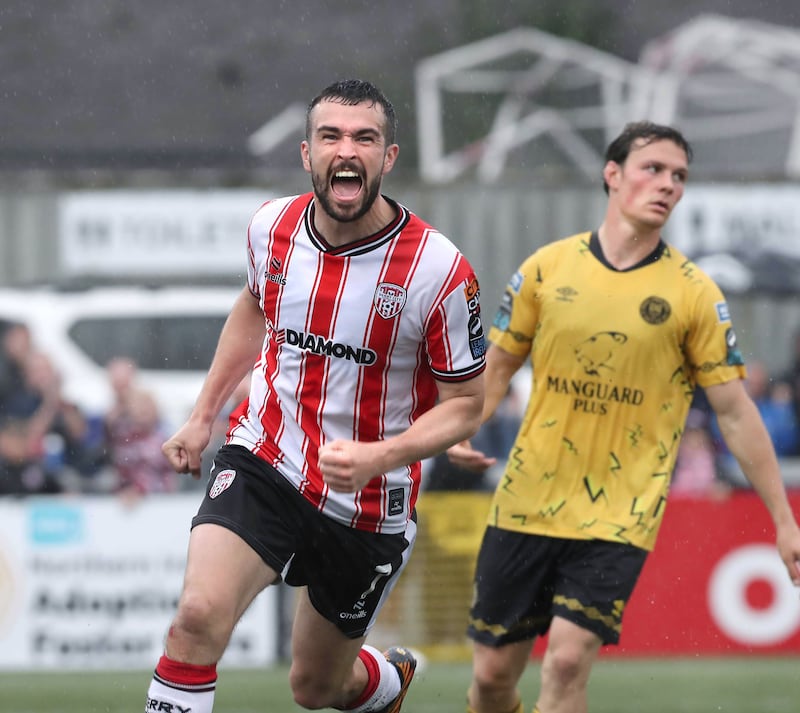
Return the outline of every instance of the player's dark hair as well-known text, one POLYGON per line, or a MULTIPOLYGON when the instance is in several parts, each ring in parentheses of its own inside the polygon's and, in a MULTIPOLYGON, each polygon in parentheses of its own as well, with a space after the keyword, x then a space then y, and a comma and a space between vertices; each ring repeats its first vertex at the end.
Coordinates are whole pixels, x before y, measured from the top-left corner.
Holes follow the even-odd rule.
POLYGON ((355 105, 368 102, 372 105, 381 105, 385 116, 384 136, 388 145, 396 143, 397 121, 395 111, 392 104, 379 88, 367 81, 356 79, 349 79, 334 82, 320 92, 309 104, 306 114, 306 139, 310 137, 311 129, 310 114, 314 107, 322 101, 332 101, 347 105, 355 105))
MULTIPOLYGON (((610 143, 605 153, 605 163, 612 161, 620 165, 624 164, 636 142, 642 140, 642 146, 655 141, 664 140, 670 140, 685 151, 689 163, 693 157, 693 150, 687 139, 676 129, 672 127, 658 124, 648 121, 639 121, 626 124, 621 134, 610 143)), ((603 184, 605 192, 609 193, 608 186, 604 179, 603 184)))

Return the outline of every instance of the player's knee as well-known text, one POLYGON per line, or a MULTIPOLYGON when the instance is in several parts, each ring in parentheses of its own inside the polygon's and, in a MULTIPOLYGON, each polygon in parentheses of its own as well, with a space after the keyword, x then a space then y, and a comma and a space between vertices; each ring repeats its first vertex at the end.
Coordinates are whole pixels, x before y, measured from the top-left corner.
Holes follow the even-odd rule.
POLYGON ((589 669, 591 665, 592 657, 584 650, 578 647, 562 646, 548 652, 543 663, 542 675, 550 678, 552 682, 561 687, 573 686, 577 683, 588 679, 589 669))
POLYGON ((300 671, 296 666, 292 666, 289 675, 289 681, 295 703, 299 706, 311 710, 316 710, 330 707, 335 700, 335 696, 339 692, 317 677, 312 677, 308 673, 300 671))
POLYGON ((217 639, 223 639, 227 638, 224 614, 218 610, 207 597, 200 595, 185 594, 181 599, 175 619, 169 635, 178 637, 183 636, 195 640, 209 641, 217 639))
POLYGON ((518 682, 508 666, 499 661, 490 660, 482 660, 480 665, 474 666, 472 684, 481 698, 490 698, 514 689, 518 682))

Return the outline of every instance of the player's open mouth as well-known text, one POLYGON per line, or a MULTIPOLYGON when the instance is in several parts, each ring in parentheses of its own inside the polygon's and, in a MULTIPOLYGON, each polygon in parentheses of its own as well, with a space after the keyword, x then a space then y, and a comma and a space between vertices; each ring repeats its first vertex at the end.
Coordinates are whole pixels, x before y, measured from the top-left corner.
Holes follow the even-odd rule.
POLYGON ((344 169, 335 172, 331 181, 331 189, 336 196, 341 199, 350 200, 356 197, 359 193, 363 184, 362 178, 357 172, 348 169, 344 169))

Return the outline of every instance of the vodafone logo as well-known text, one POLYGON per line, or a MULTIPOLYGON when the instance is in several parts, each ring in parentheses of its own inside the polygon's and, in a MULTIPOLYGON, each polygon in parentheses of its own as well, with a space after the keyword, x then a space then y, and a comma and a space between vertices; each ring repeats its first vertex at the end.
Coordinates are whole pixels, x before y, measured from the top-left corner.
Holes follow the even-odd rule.
POLYGON ((708 591, 709 609, 716 624, 728 637, 744 645, 765 646, 779 644, 794 635, 800 626, 800 592, 790 581, 783 563, 772 545, 754 544, 737 548, 721 559, 711 574, 708 591))

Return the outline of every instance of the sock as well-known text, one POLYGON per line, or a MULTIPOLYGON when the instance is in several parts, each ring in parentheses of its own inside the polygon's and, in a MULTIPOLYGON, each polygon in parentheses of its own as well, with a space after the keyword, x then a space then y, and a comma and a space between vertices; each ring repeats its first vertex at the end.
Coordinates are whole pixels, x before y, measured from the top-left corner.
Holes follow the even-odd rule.
POLYGON ((153 711, 167 711, 171 713, 212 713, 217 676, 215 665, 203 666, 173 661, 165 655, 160 658, 148 691, 145 713, 153 711))
POLYGON ((358 656, 366 668, 368 675, 368 680, 363 692, 344 709, 353 713, 366 713, 382 709, 399 694, 401 686, 397 671, 378 650, 371 646, 366 645, 361 648, 358 656))

